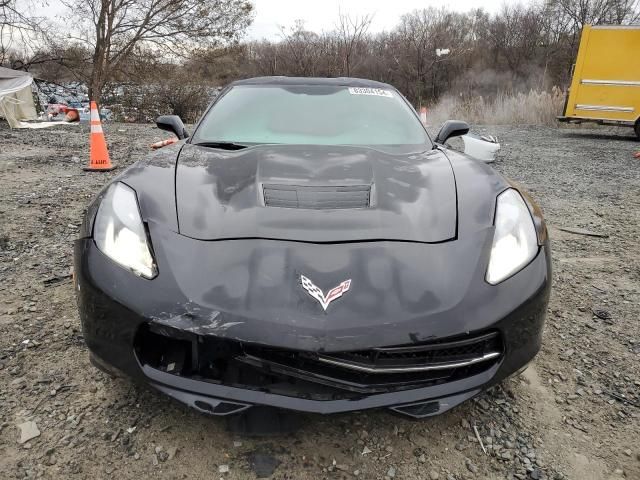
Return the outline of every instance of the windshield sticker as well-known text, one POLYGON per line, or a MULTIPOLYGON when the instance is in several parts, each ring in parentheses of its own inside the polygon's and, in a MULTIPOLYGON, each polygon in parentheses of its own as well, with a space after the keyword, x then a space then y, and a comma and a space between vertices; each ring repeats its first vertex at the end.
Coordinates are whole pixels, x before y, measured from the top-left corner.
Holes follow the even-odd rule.
POLYGON ((350 94, 355 95, 366 95, 387 97, 392 98, 393 96, 392 92, 388 90, 373 88, 351 87, 348 89, 350 94))

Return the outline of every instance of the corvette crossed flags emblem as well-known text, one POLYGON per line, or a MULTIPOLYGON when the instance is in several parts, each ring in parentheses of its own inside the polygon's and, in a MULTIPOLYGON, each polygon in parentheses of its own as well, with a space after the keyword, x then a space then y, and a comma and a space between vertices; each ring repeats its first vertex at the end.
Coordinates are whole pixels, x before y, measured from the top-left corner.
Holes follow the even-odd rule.
POLYGON ((339 285, 333 288, 325 295, 322 290, 318 287, 309 279, 303 275, 300 276, 302 286, 310 296, 319 302, 325 311, 332 301, 340 297, 350 289, 351 279, 345 280, 339 285))

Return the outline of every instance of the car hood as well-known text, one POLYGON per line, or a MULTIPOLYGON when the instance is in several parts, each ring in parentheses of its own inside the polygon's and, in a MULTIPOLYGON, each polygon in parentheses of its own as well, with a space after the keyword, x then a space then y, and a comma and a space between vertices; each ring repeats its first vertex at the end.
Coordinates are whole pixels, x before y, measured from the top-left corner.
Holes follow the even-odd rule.
POLYGON ((436 243, 456 238, 457 204, 455 181, 450 162, 441 151, 435 150, 409 154, 392 154, 366 147, 276 145, 256 146, 237 151, 227 151, 185 144, 180 153, 176 170, 175 189, 179 234, 202 240, 258 238, 310 242, 334 242, 376 240, 391 240, 436 243))

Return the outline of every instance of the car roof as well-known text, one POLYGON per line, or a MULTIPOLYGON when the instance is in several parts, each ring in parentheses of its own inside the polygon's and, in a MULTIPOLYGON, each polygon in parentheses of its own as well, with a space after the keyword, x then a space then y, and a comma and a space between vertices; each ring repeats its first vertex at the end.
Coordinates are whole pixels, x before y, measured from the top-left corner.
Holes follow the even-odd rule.
POLYGON ((370 88, 396 89, 388 84, 372 80, 348 77, 336 77, 332 78, 316 77, 299 77, 277 76, 265 76, 250 78, 233 82, 228 86, 245 85, 313 85, 340 86, 370 88))

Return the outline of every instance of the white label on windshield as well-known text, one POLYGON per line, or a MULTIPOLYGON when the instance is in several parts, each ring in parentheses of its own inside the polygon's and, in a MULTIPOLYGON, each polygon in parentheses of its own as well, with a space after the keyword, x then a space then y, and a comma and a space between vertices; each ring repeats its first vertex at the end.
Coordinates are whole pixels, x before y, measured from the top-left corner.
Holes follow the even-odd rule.
POLYGON ((355 95, 363 95, 380 96, 392 98, 393 96, 392 92, 388 90, 373 88, 351 87, 348 89, 350 94, 355 95))

